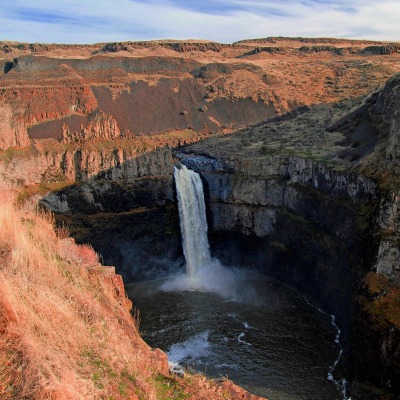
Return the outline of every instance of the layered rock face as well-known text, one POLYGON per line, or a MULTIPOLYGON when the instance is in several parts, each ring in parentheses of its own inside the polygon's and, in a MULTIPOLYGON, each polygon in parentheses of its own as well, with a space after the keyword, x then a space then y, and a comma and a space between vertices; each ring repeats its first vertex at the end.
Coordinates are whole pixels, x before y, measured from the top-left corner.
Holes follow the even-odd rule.
POLYGON ((57 190, 46 194, 39 200, 42 206, 56 213, 56 219, 62 223, 67 224, 71 233, 78 242, 91 243, 102 255, 106 263, 118 266, 118 272, 122 274, 126 280, 143 277, 153 268, 159 272, 169 265, 176 265, 181 255, 178 220, 175 204, 172 172, 174 162, 171 148, 162 148, 142 153, 135 145, 124 149, 96 150, 89 148, 70 148, 63 151, 50 152, 49 149, 37 148, 34 153, 0 163, 0 183, 18 187, 23 183, 28 191, 32 189, 38 194, 50 190, 57 190))
POLYGON ((5 103, 0 103, 0 130, 1 134, 0 139, 0 150, 4 150, 13 147, 24 147, 29 146, 30 142, 27 132, 26 128, 26 124, 23 118, 14 114, 12 108, 9 104, 5 103))
POLYGON ((121 159, 121 163, 108 169, 102 169, 95 175, 88 175, 83 170, 80 182, 55 193, 50 193, 40 200, 40 204, 56 213, 56 219, 67 224, 72 235, 80 242, 89 242, 100 252, 105 262, 117 265, 126 282, 167 271, 178 264, 181 254, 179 233, 179 225, 175 203, 172 171, 173 163, 171 149, 164 149, 127 160, 121 159))

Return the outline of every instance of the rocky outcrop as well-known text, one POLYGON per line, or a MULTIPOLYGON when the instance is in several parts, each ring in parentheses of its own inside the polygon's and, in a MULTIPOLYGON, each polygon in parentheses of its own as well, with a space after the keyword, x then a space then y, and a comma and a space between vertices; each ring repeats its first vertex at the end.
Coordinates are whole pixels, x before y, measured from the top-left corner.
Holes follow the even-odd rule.
POLYGON ((394 54, 398 53, 400 49, 400 45, 398 44, 392 43, 394 44, 390 44, 382 46, 370 46, 366 47, 363 51, 363 53, 367 54, 382 55, 387 55, 394 54))
POLYGON ((376 118, 384 124, 384 130, 389 125, 389 133, 386 148, 386 159, 395 163, 400 159, 400 79, 400 73, 389 80, 382 90, 376 94, 375 104, 374 102, 370 111, 371 115, 376 118))
POLYGON ((262 47, 256 47, 252 50, 243 54, 241 57, 250 56, 256 54, 258 54, 264 52, 273 54, 280 53, 278 54, 283 54, 285 53, 285 49, 282 47, 278 47, 264 46, 262 47))
POLYGON ((378 219, 378 223, 380 230, 380 245, 376 261, 373 269, 379 274, 385 275, 389 278, 400 278, 400 250, 399 246, 400 238, 400 217, 399 213, 400 209, 400 201, 398 193, 393 193, 387 198, 382 200, 378 219))
MULTIPOLYGON (((363 156, 367 156, 366 152, 371 153, 378 150, 384 153, 385 159, 374 159, 375 163, 374 168, 377 169, 378 175, 382 174, 384 169, 389 172, 397 169, 400 158, 400 98, 399 94, 400 90, 400 73, 390 78, 385 85, 368 96, 360 106, 346 115, 329 128, 333 131, 340 131, 347 137, 341 145, 349 147, 343 152, 358 154, 352 160, 356 160, 363 156), (360 150, 360 146, 365 148, 360 150)), ((372 175, 374 171, 369 171, 367 165, 363 172, 372 175)), ((365 161, 364 165, 369 164, 365 161)))
POLYGON ((83 182, 106 179, 115 180, 168 175, 171 171, 172 158, 171 149, 160 149, 143 153, 137 147, 122 149, 115 148, 110 150, 73 147, 69 148, 51 151, 39 148, 32 148, 31 153, 19 155, 17 151, 15 157, 0 164, 0 182, 5 183, 9 186, 33 185, 45 182, 63 181, 72 184, 77 181, 83 182))
POLYGON ((26 124, 23 117, 17 115, 13 112, 12 108, 8 103, 4 102, 5 103, 0 104, 0 150, 4 150, 13 147, 24 147, 29 145, 30 141, 27 133, 26 124))
MULTIPOLYGON (((114 71, 118 69, 122 72, 131 73, 155 73, 164 71, 189 72, 199 67, 201 63, 190 59, 174 57, 162 57, 158 56, 137 58, 116 56, 117 57, 109 57, 97 55, 92 57, 83 59, 76 59, 72 58, 62 59, 39 56, 23 56, 15 59, 13 69, 17 73, 26 74, 36 72, 50 71, 51 74, 59 71, 60 67, 64 65, 68 65, 81 76, 89 79, 94 76, 92 74, 103 70, 110 71, 114 71)), ((9 74, 7 78, 12 79, 9 74)))
POLYGON ((157 47, 169 49, 179 53, 186 53, 195 51, 202 52, 220 52, 225 49, 230 49, 233 47, 241 47, 243 46, 231 44, 223 44, 215 42, 211 42, 203 41, 199 42, 193 41, 137 41, 133 42, 106 43, 98 52, 109 52, 130 51, 136 49, 156 48, 157 47))
POLYGON ((332 46, 301 46, 299 49, 300 52, 305 53, 313 53, 328 52, 339 55, 343 55, 348 49, 346 48, 340 48, 332 46))
POLYGON ((121 132, 115 118, 111 115, 99 110, 99 111, 90 116, 89 123, 85 126, 81 125, 80 131, 71 131, 69 125, 64 122, 62 126, 62 141, 65 143, 69 143, 76 142, 81 143, 96 140, 110 140, 117 139, 121 136, 121 132))
POLYGON ((4 119, 2 122, 5 127, 1 132, 1 136, 3 143, 6 141, 12 145, 21 147, 29 144, 28 137, 27 128, 32 125, 74 114, 79 114, 84 115, 93 111, 97 106, 97 101, 91 89, 85 85, 76 86, 76 81, 71 85, 66 85, 38 86, 27 89, 22 87, 7 87, 0 91, 0 103, 5 105, 3 107, 4 119), (8 142, 6 137, 14 136, 14 140, 8 142))
POLYGON ((128 49, 127 45, 123 43, 108 43, 99 51, 102 52, 106 52, 104 53, 110 52, 114 53, 116 52, 123 51, 127 51, 128 49))

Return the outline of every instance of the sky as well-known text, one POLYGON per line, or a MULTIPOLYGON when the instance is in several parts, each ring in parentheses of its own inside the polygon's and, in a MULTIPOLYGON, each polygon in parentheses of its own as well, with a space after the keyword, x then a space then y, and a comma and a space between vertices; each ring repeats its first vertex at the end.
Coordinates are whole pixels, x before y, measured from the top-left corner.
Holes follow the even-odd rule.
POLYGON ((0 9, 0 40, 54 43, 87 43, 163 39, 205 39, 225 43, 230 43, 244 39, 275 36, 329 37, 394 41, 400 41, 400 0, 211 0, 34 0, 3 0, 0 9))

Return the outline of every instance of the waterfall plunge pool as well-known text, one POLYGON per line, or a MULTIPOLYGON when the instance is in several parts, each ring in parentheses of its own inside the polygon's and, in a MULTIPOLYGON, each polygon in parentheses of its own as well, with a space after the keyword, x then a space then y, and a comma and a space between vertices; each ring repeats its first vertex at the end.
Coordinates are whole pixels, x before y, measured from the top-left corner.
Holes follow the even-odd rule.
MULTIPOLYGON (((336 343, 337 329, 332 325, 331 316, 322 313, 308 302, 301 293, 272 278, 250 274, 242 274, 244 286, 237 282, 242 288, 243 299, 231 300, 214 293, 199 291, 162 291, 164 280, 147 281, 127 286, 127 293, 141 313, 141 331, 146 342, 153 347, 158 347, 167 352, 169 360, 203 373, 212 378, 226 377, 255 394, 274 400, 334 400, 343 398, 332 381, 328 379, 340 351, 340 343, 336 343)), ((336 368, 333 372, 337 379, 339 372, 336 368)))

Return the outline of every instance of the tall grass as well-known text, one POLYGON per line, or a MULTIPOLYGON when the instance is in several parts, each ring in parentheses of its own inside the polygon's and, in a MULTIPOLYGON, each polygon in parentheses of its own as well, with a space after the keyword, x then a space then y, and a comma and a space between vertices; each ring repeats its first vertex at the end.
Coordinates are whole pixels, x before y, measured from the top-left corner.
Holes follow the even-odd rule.
POLYGON ((72 240, 57 236, 53 228, 53 220, 50 214, 44 213, 36 214, 19 210, 15 206, 13 197, 8 191, 0 191, 0 399, 97 399, 110 398, 117 399, 135 398, 155 398, 155 389, 151 379, 155 369, 150 360, 150 350, 139 336, 133 319, 122 303, 115 298, 109 274, 98 262, 98 256, 90 246, 77 246, 72 240))

